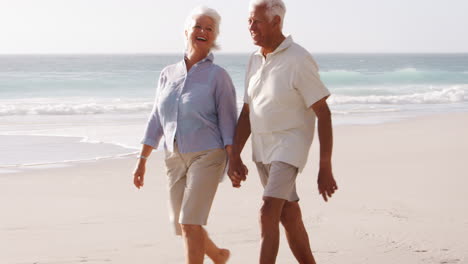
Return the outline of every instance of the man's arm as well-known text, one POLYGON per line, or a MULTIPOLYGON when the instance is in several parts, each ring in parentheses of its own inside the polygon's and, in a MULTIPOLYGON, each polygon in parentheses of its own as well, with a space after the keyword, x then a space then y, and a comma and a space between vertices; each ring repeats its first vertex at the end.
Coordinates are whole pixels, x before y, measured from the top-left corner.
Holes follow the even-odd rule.
POLYGON ((318 133, 320 145, 320 162, 318 180, 317 179, 319 192, 322 196, 326 202, 338 188, 332 172, 332 166, 331 162, 333 143, 332 123, 331 118, 331 113, 327 103, 326 102, 327 97, 325 97, 315 103, 311 106, 317 117, 318 133))
POLYGON ((244 103, 236 128, 235 132, 234 141, 231 149, 228 153, 229 157, 229 167, 228 174, 232 182, 233 187, 241 187, 240 183, 246 179, 247 169, 244 165, 241 159, 240 155, 246 142, 249 137, 251 133, 250 121, 249 116, 249 105, 244 103))

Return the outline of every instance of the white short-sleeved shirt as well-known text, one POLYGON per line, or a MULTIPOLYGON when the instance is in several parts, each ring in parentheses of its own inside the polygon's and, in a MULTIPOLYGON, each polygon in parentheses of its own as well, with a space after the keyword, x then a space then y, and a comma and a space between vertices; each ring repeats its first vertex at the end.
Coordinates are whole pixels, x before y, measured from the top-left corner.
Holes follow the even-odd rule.
POLYGON ((293 42, 292 37, 288 36, 274 52, 267 54, 266 58, 262 55, 260 50, 251 55, 247 68, 244 99, 245 103, 249 104, 252 141, 253 161, 269 164, 273 161, 282 161, 298 167, 301 172, 306 163, 314 133, 316 116, 310 106, 321 99, 330 95, 328 90, 321 81, 318 72, 318 66, 308 51, 299 45, 293 42))

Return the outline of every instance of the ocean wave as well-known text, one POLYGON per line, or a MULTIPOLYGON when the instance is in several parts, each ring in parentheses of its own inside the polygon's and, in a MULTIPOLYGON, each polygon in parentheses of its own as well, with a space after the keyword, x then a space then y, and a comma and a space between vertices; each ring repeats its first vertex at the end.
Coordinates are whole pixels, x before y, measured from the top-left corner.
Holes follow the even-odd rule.
POLYGON ((23 100, 18 102, 9 101, 0 103, 0 116, 31 115, 84 115, 107 114, 113 114, 117 113, 126 114, 145 112, 148 113, 153 108, 153 102, 128 102, 115 100, 115 101, 102 103, 98 102, 63 103, 53 101, 49 102, 25 101, 23 100))
POLYGON ((409 67, 405 68, 398 69, 394 72, 414 72, 412 73, 417 72, 422 72, 422 71, 412 67, 409 67))
POLYGON ((403 109, 397 108, 372 108, 366 107, 368 108, 362 108, 343 110, 332 110, 332 113, 335 115, 345 115, 360 114, 364 114, 383 113, 396 113, 401 111, 403 109))
POLYGON ((376 95, 360 96, 332 95, 328 101, 331 105, 358 104, 394 104, 398 105, 403 104, 445 104, 467 102, 468 98, 465 94, 468 90, 466 86, 456 86, 448 88, 421 93, 417 93, 404 95, 390 95, 380 96, 376 95))
POLYGON ((379 72, 369 71, 332 70, 320 72, 321 79, 329 86, 352 85, 381 84, 448 84, 468 83, 468 77, 466 72, 454 71, 448 71, 424 70, 413 68, 402 68, 392 71, 379 72))

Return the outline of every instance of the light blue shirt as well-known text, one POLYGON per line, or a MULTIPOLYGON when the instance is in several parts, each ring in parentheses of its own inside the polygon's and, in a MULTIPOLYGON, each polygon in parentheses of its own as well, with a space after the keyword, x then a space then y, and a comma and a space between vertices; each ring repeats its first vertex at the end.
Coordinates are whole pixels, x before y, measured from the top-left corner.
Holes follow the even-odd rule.
POLYGON ((196 64, 187 72, 184 59, 180 62, 166 67, 161 72, 156 93, 155 105, 150 116, 142 143, 157 148, 163 135, 165 148, 173 153, 174 139, 181 153, 195 152, 225 147, 232 144, 237 118, 236 94, 231 78, 223 68, 213 63, 214 56, 210 53, 207 57, 196 64))

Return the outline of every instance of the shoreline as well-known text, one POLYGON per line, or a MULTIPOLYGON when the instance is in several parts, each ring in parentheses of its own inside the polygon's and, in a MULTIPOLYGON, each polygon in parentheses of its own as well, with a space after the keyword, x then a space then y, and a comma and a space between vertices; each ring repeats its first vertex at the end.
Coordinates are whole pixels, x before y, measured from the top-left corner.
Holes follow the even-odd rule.
MULTIPOLYGON (((117 159, 128 156, 136 155, 139 150, 139 145, 136 147, 120 142, 106 142, 91 140, 86 136, 53 134, 45 133, 46 134, 36 133, 27 134, 15 133, 0 133, 0 142, 4 142, 1 137, 17 137, 23 142, 28 140, 32 140, 40 138, 55 138, 60 141, 63 140, 68 140, 73 143, 84 146, 97 148, 95 149, 103 152, 107 148, 120 149, 116 153, 96 156, 92 154, 88 154, 86 158, 72 158, 65 160, 54 160, 33 162, 13 163, 7 163, 3 160, 0 161, 0 174, 19 172, 24 169, 37 169, 48 168, 48 166, 73 166, 77 164, 89 162, 95 162, 100 160, 117 159), (10 169, 16 169, 13 171, 10 169)), ((462 115, 468 113, 464 111, 457 112, 431 113, 413 113, 410 115, 403 115, 403 113, 398 113, 394 116, 385 115, 378 120, 379 115, 375 113, 375 118, 370 117, 370 114, 356 115, 342 115, 334 116, 333 122, 334 130, 342 127, 365 126, 374 126, 404 122, 417 122, 420 120, 428 119, 449 117, 453 115, 462 115)), ((39 147, 42 150, 51 146, 46 143, 39 147)), ((69 150, 72 148, 68 147, 63 150, 69 150)), ((157 151, 163 151, 160 147, 157 151)))
POLYGON ((86 137, 68 136, 29 134, 24 135, 18 134, 12 134, 10 135, 0 135, 0 144, 5 152, 10 154, 2 158, 0 166, 0 174, 3 174, 2 169, 25 168, 29 168, 59 165, 68 166, 74 163, 116 158, 128 156, 135 154, 138 150, 126 147, 120 144, 89 141, 86 137), (17 162, 21 159, 21 163, 17 162))

